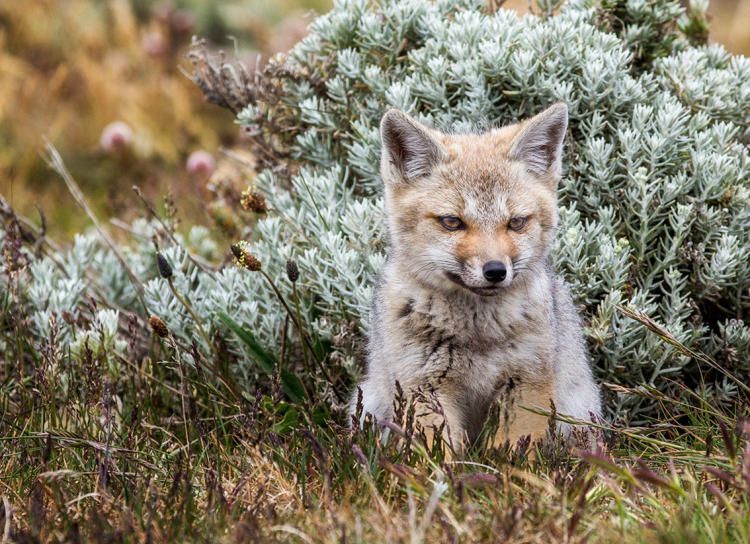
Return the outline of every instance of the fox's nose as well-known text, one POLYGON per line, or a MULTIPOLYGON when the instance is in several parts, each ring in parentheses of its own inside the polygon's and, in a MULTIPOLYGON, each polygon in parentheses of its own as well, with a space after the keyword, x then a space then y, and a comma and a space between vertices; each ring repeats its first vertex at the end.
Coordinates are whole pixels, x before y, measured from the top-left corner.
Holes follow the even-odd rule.
POLYGON ((502 281, 506 278, 507 272, 505 264, 500 261, 490 261, 483 265, 483 274, 486 280, 493 283, 497 283, 502 281))

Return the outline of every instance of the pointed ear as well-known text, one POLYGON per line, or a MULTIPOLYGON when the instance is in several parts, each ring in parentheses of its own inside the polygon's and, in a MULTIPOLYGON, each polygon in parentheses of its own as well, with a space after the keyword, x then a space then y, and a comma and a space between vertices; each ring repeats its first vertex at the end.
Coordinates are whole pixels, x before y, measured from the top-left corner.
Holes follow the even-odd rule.
POLYGON ((389 110, 382 118, 380 130, 382 142, 381 172, 385 182, 391 182, 399 179, 406 181, 429 175, 434 167, 444 158, 444 152, 442 146, 429 129, 399 110, 389 110))
POLYGON ((568 122, 568 112, 566 104, 558 102, 541 113, 522 123, 521 128, 512 141, 509 154, 510 158, 524 163, 530 173, 538 177, 551 176, 556 182, 561 175, 562 148, 568 122))

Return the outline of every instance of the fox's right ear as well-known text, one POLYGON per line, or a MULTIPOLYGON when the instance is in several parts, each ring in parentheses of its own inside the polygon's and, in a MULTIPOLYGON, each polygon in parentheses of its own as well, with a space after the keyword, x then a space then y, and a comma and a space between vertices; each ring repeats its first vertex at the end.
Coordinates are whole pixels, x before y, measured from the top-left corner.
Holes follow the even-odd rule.
POLYGON ((520 130, 513 140, 509 154, 510 158, 524 163, 530 173, 539 177, 546 177, 555 183, 560 179, 563 143, 568 123, 568 110, 565 103, 557 103, 548 108, 541 113, 522 123, 520 130))
POLYGON ((392 109, 385 113, 382 119, 380 128, 382 143, 381 172, 383 179, 387 183, 399 180, 408 181, 429 175, 434 167, 443 159, 444 153, 441 145, 428 128, 424 126, 406 114, 398 110, 392 109))

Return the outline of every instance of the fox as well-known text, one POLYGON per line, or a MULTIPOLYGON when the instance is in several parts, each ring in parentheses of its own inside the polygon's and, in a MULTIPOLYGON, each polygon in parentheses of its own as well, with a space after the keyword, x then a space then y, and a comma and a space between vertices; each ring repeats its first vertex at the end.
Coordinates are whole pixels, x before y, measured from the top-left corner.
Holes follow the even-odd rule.
MULTIPOLYGON (((581 320, 566 282, 553 269, 551 255, 558 223, 557 188, 561 178, 563 145, 569 121, 566 103, 557 103, 529 119, 476 134, 442 133, 393 108, 385 113, 380 121, 381 148, 380 173, 384 187, 387 257, 374 289, 366 349, 366 370, 351 400, 350 413, 372 414, 376 421, 393 421, 397 397, 406 397, 414 407, 414 420, 431 443, 440 438, 458 452, 481 436, 492 408, 500 409, 501 423, 489 442, 496 447, 522 439, 543 440, 551 430, 548 414, 554 405, 555 412, 591 423, 601 416, 600 394, 587 353, 581 320)), ((571 425, 559 420, 554 426, 561 436, 570 436, 571 425)))

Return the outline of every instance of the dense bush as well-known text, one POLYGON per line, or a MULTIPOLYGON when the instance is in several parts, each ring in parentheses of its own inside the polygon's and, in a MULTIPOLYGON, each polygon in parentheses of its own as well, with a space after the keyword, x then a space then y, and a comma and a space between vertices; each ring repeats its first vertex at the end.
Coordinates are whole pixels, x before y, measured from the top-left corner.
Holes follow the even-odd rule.
MULTIPOLYGON (((340 391, 357 368, 373 278, 386 257, 378 171, 378 120, 388 107, 400 108, 445 131, 479 130, 531 115, 557 99, 568 103, 571 118, 561 195, 561 223, 555 259, 586 315, 588 337, 599 377, 606 382, 649 385, 673 393, 682 382, 728 402, 737 397, 737 386, 664 342, 618 310, 620 304, 647 314, 687 347, 700 347, 740 377, 750 376, 750 153, 750 62, 715 45, 700 45, 705 38, 705 6, 695 3, 686 11, 676 2, 568 2, 556 15, 553 3, 539 2, 540 15, 521 17, 507 10, 487 11, 480 1, 369 1, 342 2, 312 24, 310 35, 252 79, 238 66, 211 55, 199 44, 193 52, 194 79, 210 100, 233 110, 250 137, 261 168, 248 189, 264 196, 271 210, 244 230, 251 254, 261 262, 262 274, 231 266, 215 270, 199 263, 218 250, 202 228, 194 228, 188 240, 173 239, 160 224, 139 222, 133 230, 138 243, 122 250, 135 276, 145 283, 141 294, 114 253, 94 236, 80 237, 70 251, 39 259, 17 242, 23 235, 5 236, 6 253, 25 254, 31 265, 15 274, 10 290, 32 311, 31 328, 40 347, 54 334, 71 346, 109 343, 119 350, 111 311, 81 306, 90 295, 107 307, 160 317, 178 340, 205 353, 220 349, 235 362, 231 371, 247 385, 254 383, 258 345, 241 340, 232 324, 239 325, 271 353, 310 344, 340 391), (152 236, 156 235, 173 270, 172 285, 157 273, 152 236), (86 325, 60 316, 76 308, 90 319, 86 325), (288 260, 296 262, 300 278, 294 283, 287 276, 288 260), (289 320, 310 336, 288 332, 289 320)), ((621 420, 639 420, 651 407, 649 399, 620 393, 607 406, 621 420)), ((245 249, 235 248, 242 262, 245 249)))

